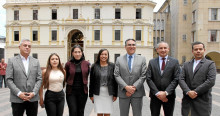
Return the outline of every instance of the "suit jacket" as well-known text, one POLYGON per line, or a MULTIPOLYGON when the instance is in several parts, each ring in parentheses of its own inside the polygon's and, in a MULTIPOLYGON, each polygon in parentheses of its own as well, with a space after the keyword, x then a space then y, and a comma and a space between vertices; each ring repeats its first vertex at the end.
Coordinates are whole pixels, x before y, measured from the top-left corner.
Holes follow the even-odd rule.
POLYGON ((39 99, 39 95, 38 93, 41 86, 42 80, 40 65, 38 60, 30 56, 29 59, 29 67, 27 75, 21 58, 20 55, 18 55, 14 57, 8 59, 8 65, 6 69, 6 81, 8 86, 10 90, 10 102, 18 103, 22 103, 24 101, 17 96, 17 93, 18 95, 19 91, 24 92, 34 92, 35 94, 35 96, 30 100, 31 102, 40 100, 39 99))
MULTIPOLYGON (((92 65, 90 75, 89 93, 89 97, 93 97, 93 94, 98 95, 100 94, 100 83, 101 73, 102 73, 100 65, 95 63, 95 64, 92 65)), ((115 65, 114 64, 110 62, 108 65, 107 83, 107 84, 109 95, 114 95, 112 96, 117 97, 117 93, 118 87, 117 82, 115 80, 114 73, 114 69, 115 65)))
POLYGON ((184 116, 188 116, 189 111, 191 108, 191 115, 194 116, 209 116, 211 115, 212 99, 211 90, 212 92, 212 87, 214 86, 216 77, 216 70, 215 63, 212 61, 208 60, 205 58, 204 57, 196 67, 193 74, 193 67, 194 59, 188 62, 184 63, 183 68, 182 66, 182 71, 180 75, 179 82, 179 84, 183 91, 182 108, 182 115, 184 116), (187 94, 188 90, 189 91, 192 90, 196 91, 198 95, 195 99, 191 99, 187 94))
POLYGON ((169 97, 175 98, 175 88, 177 87, 178 83, 179 73, 180 71, 179 64, 178 60, 177 60, 173 58, 168 56, 164 71, 163 72, 161 75, 161 71, 159 61, 159 57, 153 59, 149 61, 147 72, 146 76, 148 85, 150 89, 150 93, 149 95, 150 97, 155 96, 156 93, 160 91, 167 91, 169 97))
POLYGON ((131 73, 129 70, 127 58, 127 55, 125 55, 118 57, 115 65, 115 69, 114 73, 116 81, 118 84, 118 96, 122 98, 127 98, 126 93, 125 86, 129 85, 130 86, 134 86, 136 87, 136 91, 135 92, 131 97, 140 97, 145 96, 145 92, 143 84, 145 80, 146 76, 145 77, 146 69, 146 60, 144 57, 135 54, 134 57, 132 68, 132 69, 131 73))

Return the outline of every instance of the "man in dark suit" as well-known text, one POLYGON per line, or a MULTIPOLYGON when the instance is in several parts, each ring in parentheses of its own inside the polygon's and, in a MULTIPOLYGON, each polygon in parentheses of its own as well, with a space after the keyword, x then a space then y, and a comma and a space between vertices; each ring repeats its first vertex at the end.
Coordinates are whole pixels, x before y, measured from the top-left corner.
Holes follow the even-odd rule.
POLYGON ((182 108, 182 116, 209 116, 211 115, 212 101, 212 94, 211 96, 212 87, 214 86, 216 77, 216 67, 214 62, 206 59, 204 56, 205 48, 204 44, 200 42, 196 42, 192 43, 192 52, 195 58, 188 62, 184 63, 180 76, 179 80, 179 84, 183 91, 182 108))
POLYGON ((127 52, 125 55, 118 57, 115 65, 115 70, 114 72, 115 78, 119 86, 118 89, 119 102, 120 112, 120 116, 128 116, 130 105, 132 106, 133 112, 133 116, 141 116, 142 114, 143 96, 145 96, 145 92, 143 84, 145 80, 146 76, 145 77, 146 69, 146 59, 143 57, 139 55, 135 54, 136 48, 136 41, 133 39, 127 39, 125 42, 125 48, 127 52))
POLYGON ((175 59, 169 56, 168 57, 169 48, 168 44, 165 42, 161 42, 157 45, 156 49, 159 56, 159 57, 153 59, 149 61, 146 77, 147 79, 147 83, 150 89, 150 95, 149 95, 151 98, 150 102, 151 116, 159 116, 160 114, 161 104, 163 107, 165 116, 173 116, 174 107, 176 94, 175 93, 175 88, 177 87, 178 81, 179 72, 180 70, 178 60, 175 59))
POLYGON ((26 39, 22 39, 19 45, 20 53, 20 54, 14 57, 8 59, 8 65, 6 69, 6 76, 7 84, 10 90, 10 100, 12 108, 12 112, 13 116, 23 116, 25 109, 26 111, 27 116, 37 116, 38 110, 38 104, 39 96, 38 92, 42 82, 40 65, 38 60, 30 56, 29 56, 31 49, 31 44, 30 40, 26 39))

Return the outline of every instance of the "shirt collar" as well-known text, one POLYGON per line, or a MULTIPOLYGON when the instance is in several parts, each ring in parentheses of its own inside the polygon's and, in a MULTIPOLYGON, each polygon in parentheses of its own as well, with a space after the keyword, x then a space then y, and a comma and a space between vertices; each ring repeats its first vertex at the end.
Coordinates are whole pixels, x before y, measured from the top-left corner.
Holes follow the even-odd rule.
MULTIPOLYGON (((159 60, 162 60, 163 57, 159 56, 159 60)), ((167 60, 168 56, 168 55, 163 58, 167 58, 164 60, 167 60)))
POLYGON ((203 59, 198 60, 194 59, 194 63, 198 63, 203 59))
MULTIPOLYGON (((25 57, 20 54, 20 56, 22 60, 26 60, 25 57)), ((28 55, 27 60, 29 60, 30 56, 29 57, 28 55)))
MULTIPOLYGON (((131 55, 132 57, 133 59, 135 54, 135 53, 131 55)), ((127 57, 128 59, 130 55, 128 54, 127 53, 127 57)))

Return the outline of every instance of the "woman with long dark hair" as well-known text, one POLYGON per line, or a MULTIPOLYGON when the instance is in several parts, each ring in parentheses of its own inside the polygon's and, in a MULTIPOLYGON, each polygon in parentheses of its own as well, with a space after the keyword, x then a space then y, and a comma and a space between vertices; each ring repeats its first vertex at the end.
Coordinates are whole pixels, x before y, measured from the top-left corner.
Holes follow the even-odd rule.
POLYGON ((109 53, 107 49, 101 49, 98 54, 97 61, 92 65, 91 70, 90 77, 89 96, 92 102, 94 103, 95 107, 95 111, 97 114, 97 116, 110 116, 110 115, 113 111, 113 103, 117 98, 117 88, 118 86, 116 80, 115 82, 114 73, 114 64, 110 62, 109 61, 109 53))
POLYGON ((85 59, 82 47, 79 45, 74 45, 71 51, 72 59, 68 62, 66 63, 65 68, 67 77, 66 82, 67 82, 66 89, 66 98, 69 109, 69 116, 84 116, 84 111, 86 103, 88 96, 88 86, 87 88, 88 81, 88 77, 90 69, 89 62, 85 61, 85 59))
POLYGON ((43 82, 40 89, 39 93, 40 97, 40 106, 43 107, 45 103, 45 107, 47 115, 48 116, 62 116, 63 114, 64 104, 65 100, 63 88, 65 85, 65 76, 66 74, 64 69, 62 65, 61 66, 60 57, 55 53, 54 53, 50 55, 48 59, 46 69, 43 70, 42 73, 43 82), (45 94, 45 98, 43 101, 43 89, 47 89, 46 93, 45 94))

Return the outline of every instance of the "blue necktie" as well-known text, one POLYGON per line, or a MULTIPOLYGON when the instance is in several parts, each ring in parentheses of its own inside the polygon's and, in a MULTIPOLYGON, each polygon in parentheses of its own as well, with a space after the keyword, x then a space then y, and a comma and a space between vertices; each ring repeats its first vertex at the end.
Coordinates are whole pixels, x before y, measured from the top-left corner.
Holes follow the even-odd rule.
POLYGON ((129 70, 131 73, 131 62, 132 56, 129 56, 128 67, 129 65, 129 70))

